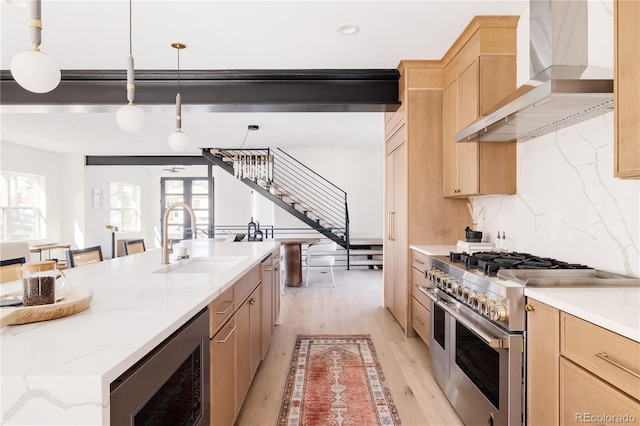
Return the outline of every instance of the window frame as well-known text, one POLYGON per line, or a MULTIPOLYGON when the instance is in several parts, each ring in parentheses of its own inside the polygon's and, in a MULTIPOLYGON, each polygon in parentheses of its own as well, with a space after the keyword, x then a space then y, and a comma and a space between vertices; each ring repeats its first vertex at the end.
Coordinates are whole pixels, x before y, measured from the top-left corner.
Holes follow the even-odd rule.
POLYGON ((119 231, 128 232, 141 232, 142 228, 141 195, 141 186, 135 184, 120 182, 115 182, 111 181, 109 185, 109 216, 110 224, 116 226, 119 231), (134 195, 134 207, 123 207, 123 195, 125 187, 133 189, 134 195), (122 225, 123 212, 128 213, 135 223, 135 229, 125 228, 122 225), (117 186, 119 194, 117 195, 120 199, 120 207, 114 207, 112 190, 114 186, 117 186), (113 212, 118 210, 120 219, 119 223, 114 223, 113 218, 113 212))
POLYGON ((0 210, 0 240, 17 240, 24 241, 41 240, 46 238, 46 176, 21 172, 1 171, 0 210), (16 204, 13 202, 20 188, 13 188, 11 181, 14 179, 29 179, 34 182, 33 205, 29 204, 16 204), (14 223, 15 214, 12 213, 17 210, 24 210, 31 213, 33 220, 33 233, 29 235, 20 235, 16 233, 16 228, 19 224, 14 223))
MULTIPOLYGON (((167 196, 182 196, 183 202, 191 206, 194 212, 208 210, 207 231, 208 238, 214 238, 214 225, 215 221, 214 217, 215 213, 214 208, 214 180, 213 176, 204 176, 200 177, 161 177, 160 187, 161 197, 161 210, 160 215, 161 221, 160 226, 161 232, 165 232, 162 228, 162 219, 167 206, 166 205, 167 196), (193 199, 194 195, 192 190, 194 181, 208 181, 208 205, 206 209, 193 207, 193 199), (183 185, 183 192, 179 194, 171 193, 167 194, 166 189, 166 183, 169 181, 182 181, 183 185)), ((191 233, 191 222, 189 214, 183 214, 183 228, 182 237, 178 239, 172 238, 175 241, 192 238, 191 233)), ((160 236, 164 241, 164 234, 160 236)), ((197 196, 202 194, 194 194, 197 196)))

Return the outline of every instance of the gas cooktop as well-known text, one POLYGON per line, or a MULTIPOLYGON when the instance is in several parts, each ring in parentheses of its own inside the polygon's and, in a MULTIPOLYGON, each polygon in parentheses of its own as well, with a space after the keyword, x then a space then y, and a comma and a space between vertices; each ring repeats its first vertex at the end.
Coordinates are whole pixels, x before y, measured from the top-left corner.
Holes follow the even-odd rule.
POLYGON ((460 267, 489 279, 493 277, 511 281, 526 286, 640 286, 640 278, 632 277, 599 270, 582 264, 570 263, 550 258, 536 256, 526 253, 512 252, 508 253, 492 252, 478 252, 471 254, 464 252, 450 252, 448 260, 454 266, 460 267))

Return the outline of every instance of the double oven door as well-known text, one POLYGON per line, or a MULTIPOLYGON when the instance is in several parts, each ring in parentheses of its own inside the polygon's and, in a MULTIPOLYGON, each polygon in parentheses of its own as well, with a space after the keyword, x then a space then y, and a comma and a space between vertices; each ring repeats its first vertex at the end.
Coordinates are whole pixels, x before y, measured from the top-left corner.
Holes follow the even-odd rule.
POLYGON ((494 325, 490 321, 436 289, 429 289, 426 293, 431 300, 431 336, 430 347, 433 373, 437 382, 465 424, 502 425, 514 426, 523 424, 523 390, 524 386, 523 363, 523 335, 519 333, 509 333, 494 325))

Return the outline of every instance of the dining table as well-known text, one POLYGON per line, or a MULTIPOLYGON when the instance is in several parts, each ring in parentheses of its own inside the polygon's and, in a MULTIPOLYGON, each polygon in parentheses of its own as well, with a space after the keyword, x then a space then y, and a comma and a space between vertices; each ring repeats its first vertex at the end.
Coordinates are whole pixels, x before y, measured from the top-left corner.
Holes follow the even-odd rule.
POLYGON ((285 246, 285 270, 286 268, 285 281, 286 285, 290 287, 300 287, 302 283, 302 245, 320 242, 320 238, 284 238, 275 240, 285 246))
POLYGON ((71 244, 65 243, 48 243, 44 244, 40 244, 36 245, 30 247, 30 253, 39 253, 40 259, 42 261, 42 252, 47 250, 47 258, 51 257, 50 251, 56 249, 69 249, 71 246, 71 244))

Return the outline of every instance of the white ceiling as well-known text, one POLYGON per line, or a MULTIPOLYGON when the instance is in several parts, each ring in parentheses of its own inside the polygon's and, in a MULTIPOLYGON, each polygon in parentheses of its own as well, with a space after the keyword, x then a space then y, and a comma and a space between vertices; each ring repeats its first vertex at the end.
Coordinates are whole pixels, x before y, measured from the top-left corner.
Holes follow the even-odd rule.
MULTIPOLYGON (((474 15, 522 15, 528 8, 528 0, 402 1, 169 1, 134 0, 133 5, 133 51, 136 69, 177 69, 177 54, 170 44, 179 40, 189 47, 180 53, 181 70, 216 69, 341 69, 396 68, 401 59, 440 59, 474 15), (347 23, 360 25, 360 32, 350 36, 339 35, 336 28, 347 23)), ((381 144, 383 130, 382 113, 207 113, 191 111, 186 105, 183 109, 183 128, 197 154, 197 146, 238 147, 244 138, 248 124, 258 124, 261 130, 249 133, 246 146, 260 147, 325 146, 359 147, 381 144)), ((175 125, 174 106, 166 105, 166 111, 148 112, 146 129, 136 134, 126 133, 116 126, 114 115, 118 105, 103 113, 18 113, 2 106, 0 137, 2 141, 33 146, 52 151, 97 155, 170 154, 167 139, 175 125)), ((124 69, 129 48, 128 32, 129 2, 125 0, 87 1, 42 0, 43 38, 41 50, 51 55, 62 69, 124 69)), ((20 0, 1 0, 1 68, 6 71, 15 53, 30 48, 28 8, 19 7, 20 0)), ((127 99, 123 86, 123 105, 127 99)))

